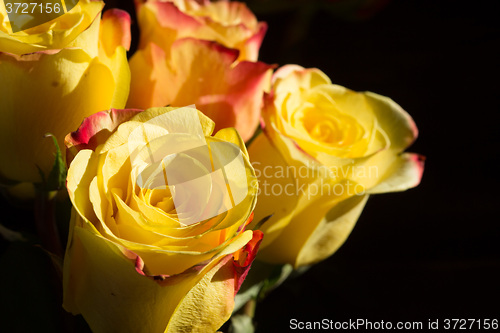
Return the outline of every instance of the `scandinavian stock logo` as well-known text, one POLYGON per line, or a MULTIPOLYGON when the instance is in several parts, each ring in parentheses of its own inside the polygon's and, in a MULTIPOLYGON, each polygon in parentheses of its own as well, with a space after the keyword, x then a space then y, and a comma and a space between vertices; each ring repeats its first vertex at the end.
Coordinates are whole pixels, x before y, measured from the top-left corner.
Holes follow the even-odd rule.
POLYGON ((0 0, 3 8, 0 7, 0 10, 6 12, 13 33, 32 28, 55 19, 56 18, 70 11, 77 5, 79 0, 0 0))
POLYGON ((140 189, 167 191, 160 197, 172 199, 162 204, 175 209, 177 220, 184 225, 190 225, 216 216, 229 210, 245 199, 248 193, 248 188, 245 165, 241 150, 237 145, 212 138, 206 139, 200 121, 197 110, 193 107, 189 106, 170 111, 143 123, 132 131, 128 139, 128 145, 132 170, 131 175, 140 189))

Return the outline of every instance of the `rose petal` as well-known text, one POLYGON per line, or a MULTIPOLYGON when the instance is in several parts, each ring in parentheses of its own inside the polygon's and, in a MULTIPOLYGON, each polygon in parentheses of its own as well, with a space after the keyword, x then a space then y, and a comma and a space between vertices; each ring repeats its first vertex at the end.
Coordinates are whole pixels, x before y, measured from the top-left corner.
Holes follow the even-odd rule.
POLYGON ((235 277, 235 281, 234 295, 237 294, 241 286, 247 275, 252 263, 255 258, 260 245, 264 236, 264 233, 258 230, 253 230, 253 237, 242 249, 237 252, 238 259, 234 263, 235 277))
POLYGON ((309 89, 322 84, 331 84, 330 78, 320 70, 315 68, 305 68, 299 65, 290 64, 281 67, 273 74, 272 81, 273 85, 277 84, 279 79, 281 87, 280 90, 296 90, 300 87, 304 89, 309 89))
POLYGON ((245 42, 245 47, 241 53, 239 59, 242 60, 257 61, 259 53, 260 48, 268 28, 267 22, 260 22, 258 28, 258 32, 245 42))
POLYGON ((240 62, 232 66, 238 55, 236 50, 226 48, 216 43, 187 38, 175 42, 170 52, 171 56, 167 66, 161 54, 161 50, 152 44, 144 51, 138 51, 131 60, 132 76, 131 96, 127 106, 144 108, 159 105, 184 106, 193 104, 216 123, 216 130, 227 127, 235 127, 245 141, 251 138, 258 124, 264 89, 268 86, 271 66, 260 62, 240 62))
POLYGON ((412 153, 403 153, 393 162, 384 175, 382 175, 380 183, 367 191, 367 192, 371 194, 403 191, 417 186, 420 182, 423 174, 425 157, 412 153))
POLYGON ((118 46, 121 46, 127 50, 129 50, 131 41, 131 33, 130 29, 131 21, 130 15, 126 11, 114 8, 106 11, 102 16, 100 30, 100 42, 108 57, 112 56, 118 46))
POLYGON ((99 26, 99 16, 104 5, 104 1, 84 0, 80 0, 77 6, 73 10, 72 15, 63 15, 54 20, 18 33, 13 34, 0 30, 0 43, 2 52, 6 52, 19 55, 31 53, 49 49, 61 49, 71 47, 76 47, 85 48, 90 45, 95 45, 95 39, 98 36, 91 33, 86 33, 93 29, 88 28, 94 25, 99 26))
POLYGON ((367 103, 372 107, 372 109, 376 116, 381 128, 386 132, 389 137, 391 144, 391 148, 398 152, 402 151, 412 144, 418 135, 418 130, 411 116, 396 103, 391 99, 387 97, 370 92, 365 93, 367 103))
POLYGON ((325 259, 337 251, 337 250, 347 239, 355 225, 368 199, 368 195, 356 196, 341 202, 332 208, 321 221, 307 239, 301 248, 294 263, 295 267, 311 265, 325 259))
POLYGON ((218 266, 213 269, 188 293, 176 311, 169 324, 167 332, 180 332, 189 328, 189 331, 216 331, 223 323, 229 319, 234 305, 234 296, 238 291, 249 270, 254 259, 263 235, 261 231, 253 231, 252 239, 240 250, 238 251, 239 261, 233 261, 232 256, 228 256, 220 262, 218 266), (201 304, 205 306, 198 306, 201 304))
POLYGON ((142 110, 132 109, 110 109, 110 110, 98 112, 84 119, 79 128, 74 132, 68 134, 65 139, 65 144, 68 149, 67 154, 67 163, 69 164, 78 151, 85 149, 95 150, 97 146, 105 142, 120 124, 127 121, 142 110))
POLYGON ((0 53, 0 90, 2 94, 0 100, 0 124, 10 124, 1 128, 0 141, 10 143, 0 147, 0 156, 10 162, 1 164, 0 171, 6 178, 29 181, 39 181, 39 173, 37 166, 48 175, 54 161, 49 156, 55 151, 52 141, 43 139, 46 133, 52 133, 59 141, 59 146, 63 147, 63 138, 70 130, 78 127, 84 117, 89 116, 95 112, 113 107, 112 102, 116 86, 111 70, 96 58, 92 59, 87 53, 80 49, 65 49, 53 54, 39 53, 20 57, 21 61, 8 54, 0 53), (19 129, 23 129, 23 135, 19 134, 19 129), (43 111, 43 118, 39 115, 43 111))
POLYGON ((81 313, 93 331, 179 332, 180 327, 210 331, 214 331, 228 319, 232 312, 236 280, 233 259, 231 253, 251 242, 247 249, 250 259, 257 247, 258 233, 254 237, 251 231, 245 232, 239 239, 244 242, 236 242, 221 252, 200 270, 194 270, 181 275, 156 280, 137 271, 144 268, 136 254, 100 236, 93 226, 74 214, 72 220, 73 234, 68 244, 64 268, 64 309, 75 314, 81 313), (150 305, 154 299, 154 307, 150 305), (204 305, 200 307, 200 300, 204 305))
POLYGON ((255 209, 253 221, 250 226, 252 229, 263 219, 271 215, 271 218, 260 228, 266 234, 261 247, 264 248, 276 238, 289 223, 298 201, 299 192, 298 194, 294 173, 297 169, 289 168, 286 162, 281 155, 270 142, 266 135, 262 133, 253 141, 249 147, 249 152, 252 165, 256 171, 259 183, 259 194, 257 200, 258 204, 255 209))
POLYGON ((114 107, 119 108, 123 108, 129 95, 130 85, 130 70, 126 53, 130 46, 131 38, 130 23, 130 17, 127 12, 117 9, 112 9, 105 12, 101 21, 99 41, 99 59, 110 68, 113 74, 116 87, 112 101, 114 107))
POLYGON ((267 30, 267 24, 263 22, 257 22, 255 16, 248 8, 245 3, 225 1, 212 2, 208 1, 136 1, 139 24, 141 28, 141 43, 139 48, 143 49, 147 43, 152 42, 156 44, 166 51, 170 49, 175 40, 189 37, 204 40, 217 42, 227 47, 239 50, 239 60, 257 61, 260 46, 267 30))

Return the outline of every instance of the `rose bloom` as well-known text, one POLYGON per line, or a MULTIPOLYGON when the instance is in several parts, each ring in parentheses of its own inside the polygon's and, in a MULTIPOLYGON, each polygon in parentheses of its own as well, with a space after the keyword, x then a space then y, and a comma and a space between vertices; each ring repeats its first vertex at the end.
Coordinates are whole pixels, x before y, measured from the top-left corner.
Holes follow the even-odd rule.
POLYGON ((260 47, 268 26, 265 22, 258 22, 255 16, 247 7, 245 3, 233 1, 219 1, 211 2, 207 0, 198 1, 194 0, 175 0, 171 1, 149 0, 137 0, 136 5, 137 15, 141 30, 140 48, 145 47, 150 41, 166 49, 170 48, 175 40, 190 37, 205 40, 214 41, 229 48, 240 50, 238 60, 257 61, 260 47))
POLYGON ((251 138, 258 125, 264 90, 269 87, 272 66, 256 61, 260 45, 265 32, 265 24, 257 22, 254 16, 243 3, 222 1, 213 3, 192 1, 138 1, 138 22, 141 32, 138 51, 134 54, 130 61, 132 77, 130 96, 126 107, 142 109, 159 106, 184 106, 193 103, 216 123, 216 130, 227 127, 235 127, 245 141, 251 138))
POLYGON ((331 83, 330 79, 318 69, 305 69, 299 66, 287 65, 278 70, 273 77, 272 92, 267 96, 263 114, 263 133, 256 138, 249 147, 249 153, 258 178, 260 191, 253 226, 264 218, 271 216, 260 228, 266 235, 259 253, 259 260, 275 263, 289 263, 297 267, 313 264, 330 256, 341 246, 352 230, 370 194, 400 191, 419 185, 423 170, 423 158, 419 155, 402 152, 417 138, 417 129, 412 119, 402 108, 389 98, 369 92, 359 93, 331 83))
POLYGON ((55 147, 52 140, 43 137, 47 133, 52 133, 62 146, 65 134, 78 126, 84 118, 96 112, 114 107, 124 107, 128 95, 130 76, 126 55, 130 42, 130 18, 128 14, 120 10, 107 11, 101 20, 100 14, 104 5, 102 1, 81 0, 70 11, 46 23, 24 30, 13 33, 10 29, 7 13, 4 6, 0 6, 0 158, 0 180, 36 182, 41 181, 39 169, 47 176, 54 162, 55 147))
POLYGON ((86 119, 78 130, 68 135, 66 141, 72 160, 68 171, 67 188, 74 207, 67 250, 64 262, 64 308, 74 314, 81 313, 94 332, 214 332, 229 318, 234 306, 234 297, 246 275, 262 237, 261 231, 245 230, 245 226, 250 222, 257 195, 257 183, 244 143, 234 128, 223 129, 212 136, 215 123, 194 108, 153 108, 142 112, 138 110, 112 110, 98 113, 86 119))

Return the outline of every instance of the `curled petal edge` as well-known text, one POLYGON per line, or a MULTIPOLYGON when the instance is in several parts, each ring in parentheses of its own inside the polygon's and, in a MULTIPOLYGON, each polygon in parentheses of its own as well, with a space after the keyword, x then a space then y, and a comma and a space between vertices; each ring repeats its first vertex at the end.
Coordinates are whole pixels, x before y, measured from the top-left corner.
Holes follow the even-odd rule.
POLYGON ((82 123, 77 130, 68 134, 65 138, 65 144, 68 149, 66 153, 67 162, 68 166, 79 151, 85 149, 95 150, 98 145, 105 142, 105 141, 116 129, 120 124, 131 119, 134 116, 143 111, 136 109, 111 109, 96 113, 84 119, 82 123))

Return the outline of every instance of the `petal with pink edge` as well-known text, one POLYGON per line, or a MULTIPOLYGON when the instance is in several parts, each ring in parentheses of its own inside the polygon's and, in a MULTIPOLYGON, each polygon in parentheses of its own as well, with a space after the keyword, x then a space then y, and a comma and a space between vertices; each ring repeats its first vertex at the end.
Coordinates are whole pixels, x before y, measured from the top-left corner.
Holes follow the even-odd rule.
POLYGON ((412 153, 402 153, 392 164, 386 172, 386 176, 381 180, 379 184, 367 191, 369 194, 403 191, 417 186, 420 182, 423 174, 425 157, 421 155, 412 153))
POLYGON ((67 135, 65 139, 65 144, 68 149, 67 156, 69 164, 71 155, 73 157, 77 152, 83 149, 89 149, 94 150, 100 144, 104 143, 120 124, 127 121, 142 110, 132 109, 110 109, 110 110, 98 112, 84 119, 84 120, 77 130, 67 135))

